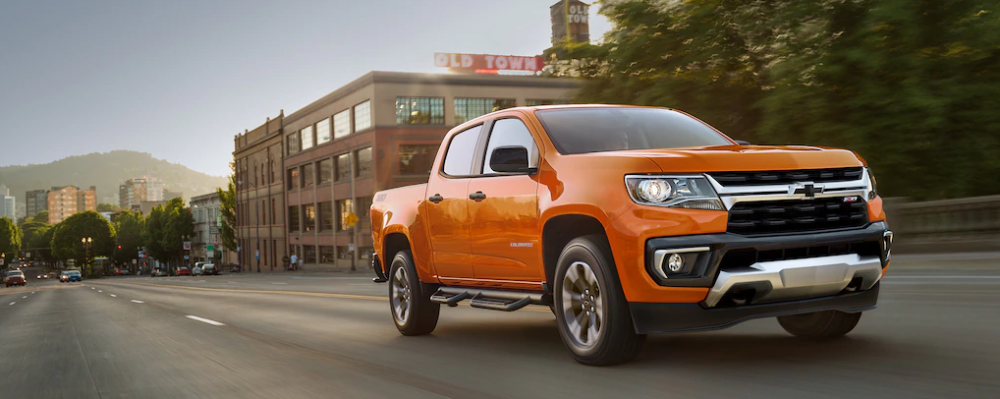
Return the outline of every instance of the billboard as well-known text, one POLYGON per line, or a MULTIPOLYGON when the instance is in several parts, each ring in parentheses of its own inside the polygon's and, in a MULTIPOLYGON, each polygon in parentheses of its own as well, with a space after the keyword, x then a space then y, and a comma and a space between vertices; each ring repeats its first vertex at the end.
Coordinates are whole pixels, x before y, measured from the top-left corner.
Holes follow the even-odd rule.
POLYGON ((545 65, 542 57, 538 56, 524 56, 456 53, 434 53, 434 60, 435 66, 461 70, 486 71, 496 71, 500 70, 511 71, 524 71, 537 72, 542 70, 545 65))
POLYGON ((557 45, 567 40, 582 43, 590 43, 589 30, 589 5, 578 0, 561 0, 550 7, 550 11, 552 31, 552 44, 557 45))

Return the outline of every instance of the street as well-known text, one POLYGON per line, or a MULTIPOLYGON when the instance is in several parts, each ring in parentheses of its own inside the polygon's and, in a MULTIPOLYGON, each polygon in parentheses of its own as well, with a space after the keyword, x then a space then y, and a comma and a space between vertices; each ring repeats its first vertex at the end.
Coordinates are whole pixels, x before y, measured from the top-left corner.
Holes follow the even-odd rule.
POLYGON ((799 340, 783 332, 774 319, 754 320, 723 331, 651 336, 638 360, 618 367, 596 368, 575 364, 560 342, 553 315, 541 306, 507 314, 467 307, 443 308, 437 330, 428 337, 402 337, 395 329, 385 300, 387 288, 363 273, 286 273, 154 278, 144 277, 107 278, 66 284, 53 280, 38 281, 30 271, 28 287, 0 288, 0 381, 4 398, 134 398, 187 397, 277 398, 450 397, 458 398, 751 397, 929 397, 1000 397, 1000 340, 1000 270, 994 257, 951 260, 941 257, 902 258, 883 281, 879 308, 866 314, 848 338, 828 343, 799 340))

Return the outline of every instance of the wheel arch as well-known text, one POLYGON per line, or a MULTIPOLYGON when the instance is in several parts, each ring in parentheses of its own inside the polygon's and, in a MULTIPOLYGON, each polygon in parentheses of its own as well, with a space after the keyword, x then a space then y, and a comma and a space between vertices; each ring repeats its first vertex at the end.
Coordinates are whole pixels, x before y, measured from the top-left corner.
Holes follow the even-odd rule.
MULTIPOLYGON (((550 290, 554 285, 554 277, 559 257, 567 244, 574 239, 585 236, 596 235, 601 237, 605 240, 603 244, 610 248, 604 224, 596 217, 590 214, 578 213, 555 215, 544 222, 541 244, 542 242, 543 259, 545 278, 550 290)), ((609 252, 608 256, 613 260, 613 255, 609 252)))

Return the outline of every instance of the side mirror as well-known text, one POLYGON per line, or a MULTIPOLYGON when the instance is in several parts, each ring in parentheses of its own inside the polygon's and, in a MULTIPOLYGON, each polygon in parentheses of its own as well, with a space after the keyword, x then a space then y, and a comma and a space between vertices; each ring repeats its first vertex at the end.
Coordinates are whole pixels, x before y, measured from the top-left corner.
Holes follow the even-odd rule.
POLYGON ((533 173, 538 169, 529 167, 529 157, 527 148, 520 146, 502 146, 494 149, 491 155, 489 166, 493 171, 501 173, 533 173))
POLYGON ((747 146, 751 145, 751 143, 747 141, 743 140, 734 140, 737 144, 743 146, 747 146))

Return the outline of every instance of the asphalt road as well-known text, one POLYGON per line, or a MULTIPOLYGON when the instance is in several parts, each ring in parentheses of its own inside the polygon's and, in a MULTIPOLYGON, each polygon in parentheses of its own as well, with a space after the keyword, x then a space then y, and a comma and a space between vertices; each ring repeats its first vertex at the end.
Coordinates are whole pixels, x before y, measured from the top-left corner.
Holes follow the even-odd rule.
POLYGON ((805 397, 1000 398, 1000 264, 995 259, 954 261, 943 258, 926 258, 893 270, 883 282, 879 308, 864 315, 858 328, 845 339, 827 343, 798 340, 783 332, 774 320, 755 320, 724 331, 651 336, 638 360, 620 367, 598 368, 577 365, 567 354, 558 337, 553 316, 544 307, 506 313, 468 308, 445 309, 434 335, 403 338, 394 328, 385 298, 387 289, 362 275, 292 273, 163 278, 110 278, 65 284, 31 279, 27 287, 0 288, 0 398, 381 398, 385 397, 524 398, 805 397))

